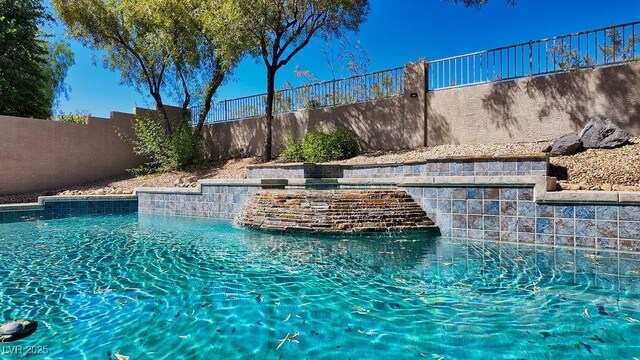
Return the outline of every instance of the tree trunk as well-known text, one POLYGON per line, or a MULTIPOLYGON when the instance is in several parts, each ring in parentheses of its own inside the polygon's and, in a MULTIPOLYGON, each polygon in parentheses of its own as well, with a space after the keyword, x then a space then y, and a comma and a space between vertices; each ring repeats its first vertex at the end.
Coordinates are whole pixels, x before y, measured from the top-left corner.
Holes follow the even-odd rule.
POLYGON ((226 74, 220 69, 216 66, 216 73, 212 79, 210 83, 204 98, 204 107, 200 114, 198 114, 198 122, 196 127, 196 131, 199 135, 202 132, 203 126, 207 116, 211 108, 211 100, 216 92, 218 88, 222 83, 226 74))
POLYGON ((272 125, 274 116, 273 112, 275 89, 275 78, 276 68, 272 67, 267 69, 267 90, 266 109, 265 113, 266 117, 266 131, 267 131, 264 149, 264 153, 262 154, 262 158, 263 162, 271 161, 272 156, 272 125))
POLYGON ((157 110, 160 111, 162 117, 164 121, 165 129, 166 133, 170 135, 172 134, 172 125, 163 103, 162 100, 161 96, 158 94, 152 94, 155 100, 156 104, 157 110))

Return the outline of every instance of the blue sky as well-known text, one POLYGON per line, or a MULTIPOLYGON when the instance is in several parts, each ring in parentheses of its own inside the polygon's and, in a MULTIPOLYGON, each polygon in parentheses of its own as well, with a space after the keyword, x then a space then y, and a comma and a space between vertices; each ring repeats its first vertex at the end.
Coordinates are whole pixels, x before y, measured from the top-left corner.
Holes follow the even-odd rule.
MULTIPOLYGON (((427 59, 436 59, 525 41, 640 20, 640 0, 519 0, 517 7, 508 7, 500 0, 491 0, 489 5, 479 10, 452 4, 444 0, 371 0, 371 9, 367 22, 362 25, 360 32, 352 37, 360 41, 370 60, 369 71, 375 71, 400 66, 423 57, 427 59)), ((148 94, 140 94, 133 88, 119 84, 119 75, 102 68, 101 54, 97 52, 92 59, 92 51, 71 40, 76 63, 69 71, 66 83, 71 87, 70 100, 61 99, 59 110, 66 112, 87 111, 96 116, 108 116, 110 111, 130 112, 134 106, 152 106, 153 102, 148 94)), ((219 89, 216 100, 259 94, 265 91, 265 72, 263 63, 247 57, 236 68, 233 78, 219 89)), ((321 53, 322 39, 315 39, 285 67, 279 71, 277 81, 279 87, 286 79, 297 85, 294 67, 311 71, 321 80, 331 79, 332 75, 327 66, 326 57, 321 53)), ((62 35, 65 29, 61 28, 57 32, 62 35)))

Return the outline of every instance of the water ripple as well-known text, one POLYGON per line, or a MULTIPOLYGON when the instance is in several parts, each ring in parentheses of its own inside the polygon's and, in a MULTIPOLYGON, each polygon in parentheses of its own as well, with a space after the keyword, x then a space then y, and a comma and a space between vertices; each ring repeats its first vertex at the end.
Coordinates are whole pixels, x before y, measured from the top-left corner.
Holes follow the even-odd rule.
MULTIPOLYGON (((138 359, 262 358, 266 359, 293 358, 545 358, 572 357, 633 358, 640 349, 640 256, 582 250, 454 240, 421 236, 354 238, 273 235, 239 229, 227 222, 147 216, 125 215, 71 218, 0 225, 0 278, 0 311, 4 319, 28 317, 42 322, 37 332, 19 344, 47 346, 50 359, 113 359, 116 352, 138 359)), ((22 358, 26 355, 4 354, 3 358, 22 358)))

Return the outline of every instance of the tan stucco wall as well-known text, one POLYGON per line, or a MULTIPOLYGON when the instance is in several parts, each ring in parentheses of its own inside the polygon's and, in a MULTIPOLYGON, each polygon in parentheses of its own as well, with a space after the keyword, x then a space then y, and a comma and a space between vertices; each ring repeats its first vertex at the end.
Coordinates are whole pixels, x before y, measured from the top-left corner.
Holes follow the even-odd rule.
MULTIPOLYGON (((274 156, 278 153, 287 137, 301 138, 308 131, 320 128, 327 130, 342 125, 354 131, 361 140, 361 146, 365 149, 398 149, 411 147, 407 143, 404 121, 404 102, 402 97, 398 97, 325 109, 307 110, 277 115, 273 122, 273 138, 274 156)), ((206 148, 211 151, 211 157, 223 157, 236 154, 257 155, 261 154, 266 136, 266 122, 264 117, 243 120, 209 125, 204 128, 204 132, 206 148)))
MULTIPOLYGON (((45 120, 0 116, 0 194, 10 194, 54 189, 123 174, 129 169, 138 165, 144 160, 132 154, 131 147, 116 134, 116 128, 126 135, 132 136, 132 121, 135 115, 113 112, 110 119, 89 117, 86 124, 65 123, 45 120)), ((136 109, 135 114, 148 115, 152 112, 146 109, 136 109)))
MULTIPOLYGON (((339 124, 352 129, 360 137, 363 148, 367 150, 410 149, 447 144, 509 143, 549 140, 580 129, 591 117, 602 116, 609 118, 634 135, 640 135, 640 63, 635 63, 603 68, 582 70, 573 73, 554 75, 451 89, 425 92, 425 63, 416 63, 405 66, 405 95, 399 97, 318 110, 301 111, 277 116, 273 127, 274 148, 276 152, 288 134, 302 137, 305 132, 319 126, 330 128, 339 124)), ((210 125, 206 127, 207 143, 214 156, 244 153, 251 155, 260 155, 265 137, 263 119, 254 119, 210 125)))
POLYGON ((640 135, 640 64, 635 63, 605 68, 583 70, 571 73, 444 90, 440 90, 427 93, 427 145, 497 143, 548 140, 579 129, 592 117, 604 115, 632 134, 640 135))
MULTIPOLYGON (((273 123, 273 142, 274 156, 278 153, 287 137, 292 135, 300 139, 306 132, 318 128, 331 129, 339 125, 344 126, 354 131, 361 140, 361 146, 366 150, 387 150, 410 149, 424 146, 425 136, 424 105, 425 63, 410 63, 405 68, 405 95, 401 96, 330 108, 300 111, 276 116, 273 123), (418 97, 410 97, 413 92, 418 97)), ((265 134, 265 121, 263 117, 208 125, 204 129, 206 147, 214 158, 238 154, 259 155, 263 149, 265 134)))

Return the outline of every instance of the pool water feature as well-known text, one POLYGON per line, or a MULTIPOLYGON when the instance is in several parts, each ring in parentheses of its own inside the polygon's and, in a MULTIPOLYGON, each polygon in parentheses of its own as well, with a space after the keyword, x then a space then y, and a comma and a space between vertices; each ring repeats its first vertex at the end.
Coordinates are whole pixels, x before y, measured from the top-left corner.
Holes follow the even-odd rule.
POLYGON ((629 358, 640 355, 640 255, 634 254, 450 239, 424 234, 356 238, 274 234, 241 229, 226 221, 131 214, 75 217, 4 224, 0 225, 0 309, 3 319, 26 318, 40 321, 38 331, 30 337, 11 344, 0 344, 3 358, 26 358, 25 354, 8 353, 16 345, 41 351, 35 358, 68 359, 115 359, 116 352, 134 359, 285 358, 394 358, 629 358))

